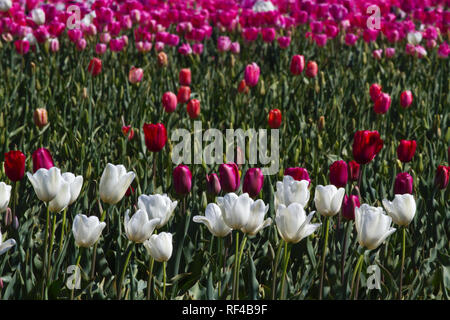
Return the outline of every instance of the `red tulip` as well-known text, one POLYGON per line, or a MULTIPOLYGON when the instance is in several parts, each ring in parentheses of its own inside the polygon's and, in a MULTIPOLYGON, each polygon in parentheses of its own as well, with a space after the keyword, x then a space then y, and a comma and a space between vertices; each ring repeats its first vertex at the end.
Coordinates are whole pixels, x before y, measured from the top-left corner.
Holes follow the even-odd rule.
POLYGON ((354 220, 355 218, 355 209, 356 207, 360 208, 360 204, 359 197, 356 195, 351 195, 349 196, 345 195, 342 205, 342 216, 347 220, 354 220))
POLYGON ((381 140, 379 133, 376 131, 363 130, 361 131, 357 131, 354 136, 353 149, 353 156, 356 162, 360 164, 366 164, 372 161, 382 148, 383 146, 383 140, 381 140))
POLYGON ((233 192, 237 190, 240 184, 240 177, 238 167, 235 163, 230 163, 226 164, 221 164, 219 167, 220 183, 223 191, 226 192, 233 192))
POLYGON ((34 173, 41 168, 49 169, 55 166, 54 165, 54 164, 51 154, 47 149, 43 148, 39 148, 32 154, 33 166, 33 171, 34 173))
POLYGON ((397 154, 398 158, 401 162, 406 163, 411 161, 415 153, 416 149, 416 141, 414 140, 409 141, 407 140, 401 140, 399 145, 397 149, 397 154))
POLYGON ((308 173, 307 169, 299 167, 294 167, 290 168, 286 168, 284 172, 284 175, 288 175, 293 177, 296 181, 307 180, 310 184, 311 182, 311 180, 308 173))
POLYGON ((372 101, 375 102, 376 102, 379 96, 382 92, 382 88, 380 84, 375 83, 370 86, 370 96, 372 101))
POLYGON ((338 160, 340 161, 335 161, 330 167, 329 177, 330 179, 331 184, 335 185, 338 188, 344 187, 347 183, 348 177, 348 172, 347 163, 342 160, 338 160))
POLYGON ((177 96, 178 103, 185 103, 189 101, 191 92, 190 87, 186 86, 181 86, 179 89, 177 96))
POLYGON ((165 92, 162 97, 162 104, 166 112, 170 113, 175 111, 178 101, 177 102, 177 97, 174 93, 170 92, 165 92))
POLYGON ((26 156, 20 151, 10 151, 7 153, 5 153, 5 161, 4 166, 5 172, 7 176, 11 181, 15 182, 23 179, 25 171, 25 164, 26 156))
POLYGON ((413 96, 411 91, 407 90, 402 92, 400 98, 400 103, 403 108, 407 108, 410 107, 413 101, 413 96))
POLYGON ((154 152, 158 152, 162 150, 167 140, 167 134, 166 129, 164 125, 160 123, 156 124, 147 124, 145 123, 143 127, 145 138, 145 143, 149 151, 154 152))
POLYGON ((374 109, 375 113, 380 114, 385 114, 389 109, 391 105, 391 97, 386 93, 381 93, 376 100, 374 105, 374 109))
POLYGON ((349 162, 349 169, 350 179, 353 181, 357 181, 359 177, 360 167, 360 165, 355 161, 353 160, 349 162))
POLYGON ((179 164, 173 171, 173 183, 176 193, 183 195, 188 193, 191 191, 192 183, 192 174, 189 168, 185 165, 179 164))
POLYGON ((316 77, 318 72, 318 66, 316 62, 314 61, 309 61, 307 64, 306 70, 305 73, 307 77, 312 78, 316 77))
POLYGON ((250 197, 254 198, 255 197, 259 194, 263 186, 264 181, 264 177, 260 168, 251 168, 249 169, 248 169, 245 175, 243 185, 243 191, 244 193, 248 193, 250 197))
POLYGON ((185 86, 190 86, 191 82, 191 73, 190 69, 186 68, 187 69, 181 69, 179 73, 179 81, 180 85, 185 86))
POLYGON ((128 140, 131 141, 133 139, 134 135, 134 131, 132 127, 130 126, 132 125, 127 125, 129 126, 122 126, 122 132, 127 138, 128 136, 128 140))
POLYGON ((269 112, 268 120, 268 124, 270 128, 275 129, 279 128, 281 124, 282 119, 282 115, 280 110, 278 109, 274 109, 269 112))
POLYGON ((92 58, 90 62, 88 67, 88 71, 93 75, 91 76, 96 76, 101 73, 102 67, 102 62, 100 59, 96 58, 92 58))
POLYGON ((206 180, 207 192, 208 194, 217 195, 220 193, 221 189, 221 185, 218 177, 217 174, 213 173, 214 174, 206 175, 206 180))
POLYGON ((413 179, 411 175, 406 172, 402 172, 402 173, 397 174, 394 185, 394 194, 412 194, 413 188, 413 179))
POLYGON ((249 92, 249 88, 246 84, 245 80, 243 79, 242 79, 239 84, 238 87, 238 91, 239 93, 243 93, 247 94, 249 92))
POLYGON ((303 55, 294 55, 291 60, 290 68, 290 72, 294 75, 299 75, 303 72, 305 65, 305 60, 303 55))
POLYGON ((200 101, 196 99, 191 99, 187 105, 187 111, 191 119, 195 119, 199 116, 200 112, 200 101))
POLYGON ((435 178, 435 185, 440 189, 444 189, 448 186, 449 180, 450 171, 450 167, 441 165, 437 167, 435 178))

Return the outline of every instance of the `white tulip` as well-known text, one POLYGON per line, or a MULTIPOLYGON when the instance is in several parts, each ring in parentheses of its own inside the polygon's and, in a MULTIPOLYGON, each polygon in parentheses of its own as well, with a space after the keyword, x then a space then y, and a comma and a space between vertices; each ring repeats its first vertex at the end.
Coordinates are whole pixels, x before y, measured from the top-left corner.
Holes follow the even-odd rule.
POLYGON ((251 207, 254 201, 249 197, 248 192, 238 196, 234 193, 229 193, 222 197, 217 197, 217 204, 221 207, 223 214, 224 223, 234 230, 239 230, 245 226, 249 220, 251 207))
POLYGON ((11 195, 11 191, 12 187, 11 186, 4 183, 5 182, 0 182, 0 213, 4 212, 7 210, 11 195))
POLYGON ((177 201, 173 201, 165 194, 162 195, 158 194, 153 195, 143 195, 139 196, 138 201, 138 208, 145 211, 147 213, 149 220, 157 218, 160 220, 156 228, 160 228, 166 224, 172 215, 178 203, 177 201))
POLYGON ((32 175, 31 173, 27 172, 27 176, 33 186, 34 189, 37 196, 40 200, 45 202, 49 202, 55 198, 60 190, 61 182, 62 178, 61 176, 60 169, 56 167, 53 167, 49 169, 41 168, 32 175))
POLYGON ((335 185, 328 185, 326 186, 318 185, 315 190, 315 199, 314 197, 315 205, 317 210, 321 215, 329 217, 334 216, 340 211, 343 200, 345 193, 345 189, 341 188, 337 189, 335 185))
POLYGON ((10 10, 12 6, 12 1, 10 0, 0 0, 0 12, 6 12, 10 10))
POLYGON ((252 10, 253 12, 258 13, 272 11, 278 10, 277 9, 273 4, 271 1, 261 0, 259 0, 253 5, 252 10))
POLYGON ((28 35, 27 33, 23 39, 24 40, 28 41, 30 45, 31 46, 32 46, 37 44, 37 40, 33 33, 28 33, 28 35))
POLYGON ((392 202, 385 199, 382 201, 383 205, 387 212, 387 213, 392 219, 395 224, 402 226, 408 226, 413 219, 415 215, 416 209, 416 204, 413 195, 409 194, 405 194, 401 195, 396 193, 394 200, 392 202))
POLYGON ((298 203, 292 203, 287 207, 281 204, 277 208, 275 220, 278 231, 280 235, 286 242, 293 243, 297 243, 306 237, 312 234, 322 223, 312 224, 310 222, 314 215, 315 211, 312 212, 307 216, 302 206, 298 203))
POLYGON ((273 222, 271 218, 264 220, 264 215, 268 212, 269 206, 264 204, 263 200, 258 199, 251 205, 250 210, 250 216, 247 224, 240 230, 244 233, 248 233, 250 235, 254 235, 264 228, 268 226, 273 222))
POLYGON ((152 235, 148 240, 143 243, 145 247, 153 259, 159 262, 165 262, 169 260, 172 254, 173 247, 172 240, 172 233, 161 232, 163 233, 157 234, 152 235))
POLYGON ((306 180, 296 181, 292 176, 287 175, 283 177, 283 181, 277 181, 276 186, 277 190, 275 196, 275 207, 281 204, 288 206, 292 203, 299 203, 305 208, 310 198, 309 186, 309 182, 306 180))
POLYGON ((128 173, 123 165, 115 165, 108 163, 102 175, 100 180, 99 191, 101 200, 106 203, 111 204, 116 204, 122 199, 134 178, 135 178, 135 173, 130 171, 128 173))
POLYGON ((357 232, 358 241, 360 245, 370 250, 374 249, 384 242, 387 237, 397 230, 390 227, 392 220, 391 216, 385 215, 382 207, 373 207, 363 203, 360 208, 356 207, 355 210, 355 225, 357 232))
POLYGON ((62 179, 60 185, 60 187, 57 194, 55 198, 49 202, 49 211, 55 213, 61 212, 63 210, 68 207, 71 198, 70 187, 69 183, 68 183, 62 179))
POLYGON ((45 12, 40 8, 36 8, 31 11, 31 16, 33 21, 38 25, 42 25, 44 24, 46 19, 45 12))
POLYGON ((1 231, 0 232, 0 255, 2 255, 3 254, 16 245, 16 241, 14 239, 10 239, 4 242, 3 241, 1 231))
POLYGON ((217 237, 224 237, 228 235, 232 230, 231 228, 226 225, 223 219, 223 215, 222 210, 216 203, 211 203, 207 205, 205 212, 205 216, 198 215, 193 217, 193 221, 197 223, 202 223, 207 226, 207 227, 212 234, 217 237))
POLYGON ((76 176, 72 173, 68 172, 62 174, 62 176, 63 180, 67 182, 69 184, 71 197, 70 198, 69 205, 73 204, 76 200, 80 194, 83 183, 83 177, 81 176, 76 176))
POLYGON ((422 33, 417 31, 415 32, 411 32, 407 34, 407 39, 408 43, 415 45, 418 45, 422 40, 422 33))
POLYGON ((102 232, 106 225, 106 222, 100 222, 97 216, 92 216, 88 217, 83 214, 77 214, 73 222, 72 230, 75 240, 76 245, 87 248, 93 246, 98 240, 102 232))
POLYGON ((160 220, 157 218, 149 220, 147 213, 143 210, 139 209, 130 219, 129 214, 130 210, 127 210, 125 214, 125 222, 124 220, 125 230, 126 234, 129 240, 138 243, 142 243, 146 240, 150 238, 156 226, 160 220))

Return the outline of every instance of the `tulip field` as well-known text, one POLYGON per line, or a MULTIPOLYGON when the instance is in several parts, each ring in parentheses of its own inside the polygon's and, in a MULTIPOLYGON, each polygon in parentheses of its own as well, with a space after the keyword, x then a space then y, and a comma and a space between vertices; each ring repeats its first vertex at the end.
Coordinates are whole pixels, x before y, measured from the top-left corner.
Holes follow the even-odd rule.
POLYGON ((446 300, 450 298, 450 62, 450 2, 446 0, 167 0, 100 0, 84 1, 0 0, 0 300, 21 300, 446 300), (228 142, 229 131, 249 133, 242 144, 228 142), (214 163, 206 156, 214 148, 214 163), (252 144, 253 135, 258 137, 259 144, 252 144))

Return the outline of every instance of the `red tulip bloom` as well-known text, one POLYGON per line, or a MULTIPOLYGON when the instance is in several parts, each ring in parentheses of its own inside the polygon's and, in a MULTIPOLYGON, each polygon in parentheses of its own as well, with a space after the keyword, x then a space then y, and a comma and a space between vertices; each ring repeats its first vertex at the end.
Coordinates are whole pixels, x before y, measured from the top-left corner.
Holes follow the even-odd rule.
POLYGON ((450 167, 441 165, 439 166, 438 166, 435 177, 435 184, 440 190, 445 189, 448 185, 449 183, 450 167))
POLYGON ((397 154, 398 158, 401 162, 406 163, 411 161, 415 153, 416 149, 416 141, 414 140, 409 141, 407 140, 401 140, 399 145, 397 149, 397 154))
POLYGON ((410 107, 413 101, 413 96, 411 91, 410 90, 406 90, 401 93, 400 100, 401 107, 406 108, 410 107))
POLYGON ((353 149, 353 156, 356 162, 360 164, 366 164, 372 161, 377 154, 379 153, 383 146, 383 140, 381 140, 379 133, 376 131, 363 130, 361 131, 357 131, 354 136, 353 149))
POLYGON ((355 161, 353 160, 349 162, 349 169, 350 179, 353 181, 357 181, 359 177, 360 167, 360 165, 355 161))
POLYGON ((238 167, 235 163, 228 163, 226 164, 221 164, 219 167, 220 183, 224 192, 233 192, 237 190, 240 184, 240 177, 238 167))
POLYGON ((284 172, 284 175, 288 175, 293 177, 296 181, 307 180, 310 184, 311 182, 311 180, 308 173, 307 169, 299 167, 294 167, 290 168, 286 168, 284 172))
POLYGON ((186 68, 187 69, 181 69, 179 73, 179 81, 180 85, 185 86, 189 86, 191 83, 191 73, 190 69, 186 68))
POLYGON ((181 86, 179 89, 177 96, 177 101, 182 104, 187 102, 189 101, 191 92, 190 87, 186 86, 181 86))
POLYGON ((381 93, 382 93, 382 89, 381 85, 375 83, 370 86, 370 96, 372 101, 375 102, 377 102, 376 101, 381 93))
POLYGON ((318 66, 316 62, 314 61, 309 61, 307 64, 306 70, 305 73, 307 77, 312 78, 316 77, 318 73, 318 66))
POLYGON ((88 67, 88 71, 93 75, 91 76, 96 76, 101 73, 102 67, 102 62, 101 60, 97 58, 93 58, 90 62, 88 67))
POLYGON ((191 119, 195 119, 199 116, 200 112, 200 101, 196 99, 191 99, 187 105, 187 110, 188 114, 191 119))
POLYGON ((173 93, 169 91, 167 92, 165 92, 162 97, 162 104, 166 112, 170 113, 175 111, 178 102, 177 97, 174 93, 173 93))
POLYGON ((268 124, 270 128, 275 129, 279 128, 281 124, 282 119, 282 115, 280 110, 278 109, 274 109, 269 112, 268 120, 268 124))
POLYGON ((179 194, 184 195, 190 192, 191 191, 192 183, 192 174, 189 168, 185 165, 179 164, 173 171, 173 183, 175 191, 179 194))
POLYGON ((122 126, 122 132, 128 139, 130 141, 133 139, 134 135, 134 131, 132 127, 130 126, 132 125, 127 125, 129 126, 122 126))
POLYGON ((376 100, 374 105, 374 109, 375 113, 380 114, 385 114, 389 109, 391 105, 391 97, 386 93, 381 93, 376 100))
POLYGON ((249 169, 248 169, 245 175, 243 185, 243 191, 244 193, 248 193, 250 197, 254 198, 255 197, 259 194, 263 186, 264 181, 264 177, 260 168, 251 168, 249 169))
POLYGON ((246 83, 244 79, 242 79, 239 83, 238 87, 238 91, 239 93, 243 93, 247 94, 249 92, 249 88, 246 84, 246 83))
POLYGON ((342 160, 338 160, 340 161, 335 161, 330 167, 329 177, 330 179, 331 184, 335 185, 338 188, 344 187, 347 183, 348 177, 348 172, 347 163, 342 160))
POLYGON ((49 169, 55 166, 54 165, 54 164, 50 151, 44 148, 39 148, 32 154, 33 166, 33 173, 42 168, 49 169))
POLYGON ((143 129, 145 137, 145 142, 147 147, 149 151, 154 152, 158 152, 162 150, 167 140, 167 134, 166 129, 164 125, 160 123, 156 124, 144 124, 143 129))
POLYGON ((7 176, 11 181, 15 182, 23 179, 25 172, 25 164, 26 156, 20 151, 10 151, 7 153, 5 153, 5 161, 4 166, 5 172, 7 176))
POLYGON ((290 72, 294 75, 299 75, 303 72, 305 65, 305 60, 303 55, 294 55, 291 60, 290 68, 290 72))
POLYGON ((359 197, 356 195, 351 195, 349 196, 345 195, 342 205, 342 215, 345 219, 350 220, 354 220, 355 218, 355 209, 356 207, 360 208, 360 204, 359 197))
POLYGON ((394 185, 394 194, 412 194, 413 188, 413 179, 411 175, 406 172, 402 172, 402 173, 397 174, 394 185))

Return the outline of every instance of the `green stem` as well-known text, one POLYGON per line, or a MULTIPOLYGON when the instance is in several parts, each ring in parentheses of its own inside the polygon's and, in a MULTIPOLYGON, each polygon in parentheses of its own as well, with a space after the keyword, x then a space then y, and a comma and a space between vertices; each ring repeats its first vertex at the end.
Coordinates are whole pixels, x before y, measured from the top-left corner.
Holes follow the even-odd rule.
POLYGON ((282 283, 280 297, 281 300, 284 300, 285 296, 284 294, 285 292, 285 287, 286 277, 288 262, 290 258, 290 251, 291 249, 288 243, 286 242, 285 241, 284 256, 284 265, 283 270, 282 283))
POLYGON ((163 290, 162 299, 165 300, 166 286, 166 261, 164 261, 163 264, 163 290))
POLYGON ((63 214, 63 219, 62 223, 61 234, 59 244, 59 254, 61 254, 62 249, 63 245, 63 241, 65 230, 66 218, 67 208, 65 208, 63 214))
POLYGON ((362 263, 364 256, 364 251, 360 256, 355 267, 352 278, 351 293, 350 298, 351 298, 353 294, 353 290, 355 281, 356 275, 358 271, 360 266, 362 263))
POLYGON ((356 283, 356 288, 355 293, 354 300, 357 300, 358 299, 358 295, 360 280, 360 276, 361 272, 364 262, 364 260, 362 259, 360 264, 359 267, 356 283))
POLYGON ((217 271, 218 279, 218 297, 220 300, 221 292, 221 277, 222 255, 223 240, 222 237, 219 237, 218 240, 218 258, 219 258, 217 262, 218 262, 217 268, 218 272, 217 271))
POLYGON ((403 237, 402 244, 402 259, 400 277, 399 296, 400 301, 402 298, 402 289, 403 277, 403 273, 405 261, 405 257, 406 241, 406 227, 403 227, 402 230, 403 237))
POLYGON ((122 292, 123 288, 123 284, 126 271, 127 268, 132 254, 133 253, 134 243, 129 244, 128 253, 124 266, 124 267, 121 274, 119 286, 118 296, 118 300, 121 300, 122 292))
POLYGON ((44 301, 45 282, 46 268, 47 255, 48 245, 48 238, 49 218, 49 204, 47 201, 46 206, 47 204, 46 217, 46 221, 44 237, 44 256, 43 260, 42 279, 41 297, 44 301))
POLYGON ((232 298, 233 300, 236 299, 236 285, 238 264, 239 246, 239 233, 238 229, 235 233, 235 249, 234 266, 235 266, 234 270, 233 283, 232 298))
POLYGON ((238 261, 237 268, 236 287, 236 299, 239 300, 239 286, 240 268, 243 252, 247 239, 247 235, 245 234, 243 238, 243 240, 241 244, 240 249, 238 261))
POLYGON ((56 225, 56 219, 57 215, 55 212, 53 215, 52 230, 50 238, 50 243, 48 260, 47 277, 47 281, 50 282, 50 275, 51 267, 52 255, 54 240, 56 225))
POLYGON ((324 250, 323 248, 322 265, 321 272, 320 285, 319 300, 322 300, 323 296, 323 282, 324 278, 325 260, 327 251, 328 239, 330 223, 330 217, 326 217, 326 224, 325 237, 324 250))
POLYGON ((274 269, 272 275, 273 279, 272 286, 272 300, 275 300, 276 294, 276 283, 277 275, 278 263, 281 252, 281 250, 283 246, 283 241, 280 240, 277 251, 274 263, 274 269))
MULTIPOLYGON (((179 244, 177 249, 177 253, 175 262, 174 273, 175 277, 178 274, 180 262, 181 262, 181 256, 183 249, 184 242, 188 231, 190 220, 190 215, 191 214, 186 211, 186 197, 187 196, 183 197, 183 203, 182 214, 185 218, 185 224, 184 231, 182 239, 179 244)), ((177 284, 176 282, 172 290, 171 295, 172 299, 175 295, 177 290, 177 284)))
POLYGON ((147 300, 150 300, 151 292, 151 284, 153 275, 153 271, 154 261, 153 257, 150 257, 149 268, 149 273, 147 285, 147 300))
MULTIPOLYGON (((78 256, 76 264, 75 275, 75 281, 78 281, 77 280, 77 273, 79 269, 80 259, 81 261, 82 249, 84 248, 80 247, 79 250, 78 256)), ((74 291, 76 282, 73 285, 71 292, 71 300, 74 300, 74 291)))
MULTIPOLYGON (((98 241, 97 241, 94 246, 92 258, 91 269, 91 275, 90 277, 91 281, 94 280, 95 272, 96 260, 96 256, 98 244, 98 241)), ((107 209, 104 209, 102 212, 100 220, 100 222, 103 222, 105 220, 106 216, 107 209)))

